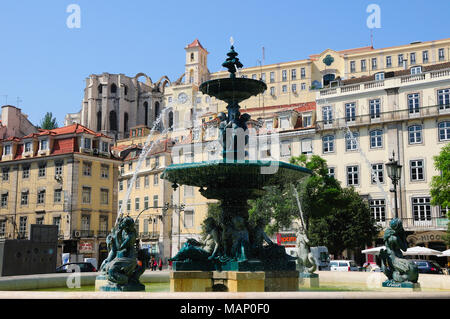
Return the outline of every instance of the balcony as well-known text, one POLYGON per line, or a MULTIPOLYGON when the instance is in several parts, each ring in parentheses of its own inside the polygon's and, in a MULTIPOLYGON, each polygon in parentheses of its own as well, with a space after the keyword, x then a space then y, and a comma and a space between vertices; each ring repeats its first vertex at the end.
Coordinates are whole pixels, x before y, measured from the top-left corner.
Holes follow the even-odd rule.
POLYGON ((110 231, 104 230, 98 230, 97 233, 97 237, 100 238, 106 238, 108 236, 109 232, 110 231))
POLYGON ((94 236, 94 231, 92 230, 75 230, 73 231, 73 235, 74 237, 85 238, 93 238, 94 236))
MULTIPOLYGON (((404 229, 408 231, 415 231, 438 230, 447 230, 448 219, 444 217, 432 217, 430 218, 421 220, 417 220, 413 218, 401 218, 403 225, 404 229)), ((377 221, 376 224, 382 227, 383 230, 389 226, 389 222, 393 219, 387 219, 383 221, 377 221)))
POLYGON ((416 118, 425 118, 434 117, 445 114, 450 114, 450 105, 435 105, 431 106, 426 106, 411 110, 407 109, 397 110, 379 113, 352 116, 352 121, 347 121, 347 117, 341 117, 325 121, 316 121, 318 131, 319 130, 334 129, 342 129, 346 127, 362 126, 377 123, 383 123, 401 121, 416 118))
POLYGON ((159 237, 159 232, 141 232, 139 233, 139 237, 142 241, 142 239, 154 240, 157 240, 159 237))

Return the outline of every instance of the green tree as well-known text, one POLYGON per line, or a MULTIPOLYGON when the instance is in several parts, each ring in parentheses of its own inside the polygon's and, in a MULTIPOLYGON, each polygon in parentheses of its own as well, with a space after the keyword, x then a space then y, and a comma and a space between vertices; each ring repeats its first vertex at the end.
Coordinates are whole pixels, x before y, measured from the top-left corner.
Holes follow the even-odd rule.
POLYGON ((47 112, 44 117, 41 121, 40 126, 39 124, 38 128, 50 130, 53 129, 58 128, 58 124, 57 123, 56 118, 54 118, 51 112, 47 112))
MULTIPOLYGON (((438 156, 434 156, 434 166, 436 170, 440 172, 440 174, 432 177, 430 193, 431 195, 431 204, 438 206, 446 208, 450 208, 450 144, 446 144, 442 149, 438 156)), ((450 246, 450 224, 448 224, 447 235, 446 241, 450 246)), ((450 214, 446 217, 450 218, 450 214)))

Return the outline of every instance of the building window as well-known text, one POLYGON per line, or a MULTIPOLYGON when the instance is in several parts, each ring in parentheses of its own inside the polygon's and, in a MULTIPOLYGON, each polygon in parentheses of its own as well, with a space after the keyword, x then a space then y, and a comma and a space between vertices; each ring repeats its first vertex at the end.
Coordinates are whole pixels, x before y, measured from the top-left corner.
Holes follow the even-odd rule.
POLYGON ((306 90, 306 84, 305 83, 301 83, 301 90, 306 90))
POLYGON ((146 189, 149 185, 149 175, 145 175, 144 178, 144 186, 146 189))
POLYGON ((378 72, 380 73, 376 73, 375 76, 375 80, 378 81, 384 80, 384 72, 378 72))
POLYGON ((263 73, 261 75, 261 81, 266 82, 266 75, 267 74, 263 73))
POLYGON ((152 184, 157 185, 158 185, 159 181, 159 174, 154 174, 153 177, 153 181, 154 183, 152 184))
POLYGON ((108 153, 109 151, 109 144, 106 142, 101 142, 101 151, 105 153, 108 153))
POLYGON ((335 168, 333 167, 328 167, 327 170, 328 170, 328 174, 326 174, 330 177, 336 178, 335 177, 335 168))
POLYGON ((301 140, 301 150, 302 154, 307 154, 305 155, 312 154, 312 139, 308 138, 306 138, 301 140))
POLYGON ((356 104, 354 103, 346 103, 345 106, 346 118, 346 122, 354 122, 356 119, 356 104))
POLYGON ((90 229, 90 216, 88 215, 82 215, 81 220, 81 230, 85 232, 88 232, 90 229))
POLYGON ((411 65, 415 65, 416 63, 416 54, 417 53, 414 52, 410 53, 410 63, 411 65))
POLYGON ((25 179, 29 178, 30 174, 30 165, 22 165, 22 178, 25 179))
POLYGON ((123 189, 123 180, 120 180, 119 183, 119 191, 122 191, 123 189))
POLYGON ((36 217, 35 222, 36 224, 40 225, 44 224, 44 217, 36 217))
POLYGON ((412 203, 413 217, 415 221, 430 221, 431 219, 431 212, 430 197, 413 197, 412 199, 412 203))
POLYGON ((450 121, 447 121, 439 123, 438 127, 439 133, 439 141, 449 141, 450 139, 450 121))
POLYGON ((286 140, 281 142, 280 152, 280 156, 283 157, 291 156, 291 142, 290 140, 286 140))
POLYGON ((108 230, 108 216, 100 216, 99 225, 99 230, 104 233, 106 233, 108 230))
POLYGON ((136 176, 135 183, 135 189, 139 189, 140 187, 140 176, 138 176, 137 178, 136 176))
POLYGON ((292 69, 291 72, 291 80, 296 80, 296 69, 292 69))
POLYGON ((323 153, 329 153, 334 152, 334 136, 332 135, 327 135, 329 136, 325 136, 322 138, 323 142, 323 153))
POLYGON ((11 145, 5 145, 4 148, 4 155, 10 155, 11 153, 11 145))
POLYGON ((381 130, 372 130, 374 131, 370 131, 370 148, 380 148, 383 146, 382 143, 382 139, 383 131, 381 130))
POLYGON ((287 85, 283 85, 282 87, 282 91, 283 93, 287 93, 287 85))
POLYGON ((119 212, 122 208, 122 206, 123 202, 124 201, 120 200, 118 202, 118 206, 119 212))
POLYGON ((21 205, 28 205, 29 192, 28 190, 26 191, 22 191, 21 194, 21 205))
POLYGON ((270 83, 276 82, 275 81, 275 76, 274 72, 270 72, 270 83))
POLYGON ((37 196, 37 204, 44 204, 45 202, 45 197, 46 191, 44 190, 39 190, 37 196))
POLYGON ((422 126, 420 125, 413 125, 408 127, 408 137, 409 135, 408 141, 409 139, 409 144, 418 144, 422 143, 422 126))
POLYGON ((127 202, 127 211, 130 211, 131 209, 131 199, 128 199, 127 202))
POLYGON ((3 208, 6 208, 8 205, 8 193, 6 192, 7 193, 2 193, 1 196, 1 202, 0 206, 3 208))
POLYGON ((160 165, 160 158, 161 157, 157 156, 155 158, 155 168, 158 168, 160 165))
POLYGON ((350 61, 350 72, 353 73, 356 71, 355 62, 356 61, 350 61))
POLYGON ((291 91, 294 93, 298 92, 297 91, 297 85, 296 84, 292 84, 291 87, 291 91))
POLYGON ((44 139, 40 141, 40 150, 48 150, 48 139, 44 139))
POLYGON ((146 210, 149 206, 149 198, 150 197, 146 196, 144 198, 144 207, 146 210))
POLYGON ((303 123, 303 127, 308 127, 312 125, 312 115, 310 114, 306 115, 303 115, 302 119, 303 123))
POLYGON ((192 228, 194 225, 194 211, 192 210, 188 210, 184 211, 184 227, 187 228, 192 228))
POLYGON ((323 120, 324 124, 332 124, 333 120, 332 111, 332 107, 330 106, 325 106, 322 108, 323 120))
POLYGON ((428 57, 428 51, 423 51, 422 54, 423 63, 428 63, 429 58, 428 57))
POLYGON ((24 145, 24 152, 27 153, 27 152, 31 152, 32 148, 31 150, 32 143, 30 142, 25 142, 24 145))
POLYGON ((420 66, 416 66, 418 67, 412 67, 410 73, 411 71, 411 75, 414 75, 422 73, 422 67, 420 66))
POLYGON ((63 162, 61 161, 55 161, 55 176, 62 175, 63 166, 63 162))
POLYGON ((358 166, 347 166, 347 185, 350 186, 354 186, 359 185, 359 170, 358 166))
POLYGON ((372 199, 374 200, 370 200, 369 204, 372 215, 374 218, 376 222, 385 222, 386 220, 386 209, 385 200, 383 199, 372 199))
POLYGON ((380 118, 380 99, 374 99, 369 101, 370 115, 370 117, 371 119, 375 119, 380 118))
POLYGON ((346 147, 346 151, 350 151, 357 150, 358 148, 358 144, 357 140, 359 136, 359 133, 355 132, 350 133, 346 133, 345 137, 346 147))
POLYGON ((376 70, 377 68, 377 58, 372 58, 371 61, 372 66, 372 70, 376 70))
POLYGON ((403 66, 403 60, 404 62, 403 58, 403 54, 399 54, 398 57, 398 66, 403 66))
POLYGON ((109 165, 102 164, 101 167, 101 178, 107 178, 105 179, 109 178, 109 165))
POLYGON ((287 81, 287 71, 286 70, 282 70, 282 81, 287 81))
POLYGON ((381 163, 377 163, 379 164, 373 164, 372 166, 371 183, 373 184, 377 184, 377 179, 378 177, 378 182, 383 183, 384 183, 383 164, 381 163))
POLYGON ((61 203, 62 199, 62 190, 60 189, 55 189, 54 192, 54 203, 61 203))
POLYGON ((408 106, 409 114, 418 114, 420 105, 419 104, 419 93, 415 93, 411 94, 408 94, 407 99, 408 97, 408 106))
POLYGON ((440 48, 438 51, 438 55, 439 61, 444 61, 445 57, 444 52, 444 48, 440 48))
POLYGON ((3 167, 2 170, 2 181, 8 181, 9 179, 9 167, 3 167))
POLYGON ((448 89, 446 89, 438 90, 438 97, 439 109, 442 110, 446 109, 450 109, 450 88, 448 89))
POLYGON ((103 205, 108 205, 109 201, 109 190, 107 189, 101 189, 100 192, 100 203, 103 205))
POLYGON ((82 187, 82 203, 87 204, 91 203, 91 187, 82 187))
POLYGON ((57 216, 59 217, 53 217, 53 225, 56 225, 58 228, 58 233, 60 233, 61 229, 61 217, 57 216))
POLYGON ((273 128, 273 119, 269 120, 267 120, 265 121, 266 129, 268 130, 272 130, 273 128))
POLYGON ((140 206, 140 198, 136 197, 138 198, 135 198, 135 210, 139 210, 140 206))
POLYGON ((92 164, 87 162, 83 162, 83 175, 86 176, 91 176, 92 166, 92 164))
POLYGON ((411 162, 410 160, 411 179, 411 181, 423 181, 424 179, 424 161, 422 160, 412 160, 411 162))
POLYGON ((366 70, 366 60, 361 60, 361 72, 367 71, 366 70))
POLYGON ((392 57, 390 56, 386 56, 386 66, 387 68, 392 67, 392 57))
POLYGON ((46 163, 41 163, 39 164, 38 173, 38 177, 45 177, 46 175, 46 163))
POLYGON ((306 72, 305 68, 301 68, 300 71, 301 69, 301 79, 304 79, 306 76, 306 72))
POLYGON ((91 139, 89 138, 84 138, 84 142, 83 144, 85 149, 91 149, 91 139))
POLYGON ((280 117, 280 128, 286 129, 290 127, 289 117, 287 116, 282 116, 284 117, 280 117))
POLYGON ((275 87, 270 87, 270 95, 273 95, 271 96, 275 95, 275 87))
POLYGON ((19 220, 19 237, 23 238, 26 237, 27 233, 27 217, 25 216, 21 216, 19 220))
POLYGON ((5 238, 6 236, 6 222, 7 221, 3 220, 1 221, 0 222, 0 238, 5 238))
MULTIPOLYGON (((158 207, 158 195, 154 195, 153 198, 153 207, 158 207)), ((193 188, 192 185, 191 188, 193 188)))

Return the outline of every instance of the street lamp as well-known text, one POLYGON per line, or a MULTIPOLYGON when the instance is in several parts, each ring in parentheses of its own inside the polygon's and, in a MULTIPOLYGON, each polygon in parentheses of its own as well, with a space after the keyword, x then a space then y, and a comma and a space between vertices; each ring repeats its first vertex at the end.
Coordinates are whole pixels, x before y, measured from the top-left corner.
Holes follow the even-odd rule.
POLYGON ((393 190, 395 198, 395 218, 398 218, 398 213, 397 192, 397 186, 398 182, 401 178, 401 173, 402 165, 399 164, 397 160, 395 160, 395 153, 394 150, 391 158, 390 158, 388 163, 384 164, 386 165, 387 173, 393 184, 393 190))

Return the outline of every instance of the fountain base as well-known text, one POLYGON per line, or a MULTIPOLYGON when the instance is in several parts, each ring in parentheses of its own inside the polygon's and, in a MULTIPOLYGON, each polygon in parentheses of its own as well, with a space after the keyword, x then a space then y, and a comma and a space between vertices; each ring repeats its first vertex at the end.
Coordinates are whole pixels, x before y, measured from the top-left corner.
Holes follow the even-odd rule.
POLYGON ((115 291, 127 292, 145 291, 145 285, 142 284, 138 282, 139 283, 130 283, 126 285, 118 285, 109 281, 105 275, 100 275, 96 277, 95 284, 95 291, 106 291, 110 292, 115 291))

